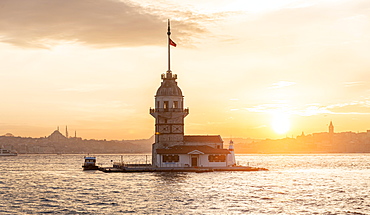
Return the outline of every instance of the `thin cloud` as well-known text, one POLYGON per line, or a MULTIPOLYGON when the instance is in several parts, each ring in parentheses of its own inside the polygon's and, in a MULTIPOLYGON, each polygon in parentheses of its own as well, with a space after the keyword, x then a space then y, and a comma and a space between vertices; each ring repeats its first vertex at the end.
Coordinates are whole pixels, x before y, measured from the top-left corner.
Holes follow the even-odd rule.
POLYGON ((285 104, 261 104, 263 105, 259 105, 249 108, 245 108, 246 110, 250 112, 267 113, 274 113, 278 111, 281 112, 281 111, 288 112, 286 111, 291 111, 291 107, 289 105, 285 104))
MULTIPOLYGON (((172 17, 166 17, 163 13, 137 5, 127 1, 111 0, 80 0, 76 1, 54 0, 2 0, 0 3, 0 42, 9 43, 15 46, 37 48, 47 48, 64 41, 70 41, 90 46, 101 47, 126 46, 126 47, 159 45, 163 43, 166 31, 166 19, 172 17)), ((207 31, 197 23, 183 19, 173 21, 173 26, 181 26, 181 31, 173 30, 178 40, 188 40, 188 38, 207 31)), ((193 18, 206 19, 203 15, 192 14, 193 18)))
POLYGON ((247 111, 251 112, 266 113, 270 114, 277 113, 283 113, 291 115, 306 116, 311 116, 323 114, 352 115, 350 114, 357 115, 369 115, 370 113, 369 109, 370 105, 370 100, 365 100, 363 101, 356 101, 345 103, 332 104, 328 105, 312 104, 307 105, 303 107, 296 107, 291 105, 285 104, 265 104, 259 105, 249 108, 245 108, 247 111))
POLYGON ((333 112, 329 110, 328 111, 328 107, 320 105, 310 105, 304 109, 298 110, 293 111, 295 115, 304 116, 312 116, 322 114, 333 114, 333 112))
POLYGON ((280 82, 273 83, 271 87, 267 88, 270 89, 275 89, 285 87, 291 86, 296 84, 295 82, 285 81, 278 81, 280 82))
POLYGON ((354 82, 345 82, 344 85, 345 87, 349 87, 360 86, 364 85, 364 82, 362 81, 356 81, 354 82))
POLYGON ((109 85, 84 85, 80 86, 72 87, 67 88, 59 89, 59 91, 66 92, 78 92, 80 93, 93 92, 101 90, 109 89, 109 85))
POLYGON ((327 107, 333 114, 370 114, 370 110, 369 109, 370 105, 370 101, 366 100, 364 101, 356 101, 348 103, 339 104, 331 105, 327 107))

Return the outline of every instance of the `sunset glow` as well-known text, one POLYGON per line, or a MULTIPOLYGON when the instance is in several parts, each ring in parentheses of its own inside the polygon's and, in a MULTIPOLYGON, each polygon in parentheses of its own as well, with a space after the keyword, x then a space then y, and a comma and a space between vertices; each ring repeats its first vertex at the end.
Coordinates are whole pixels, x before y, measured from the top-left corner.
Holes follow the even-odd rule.
POLYGON ((0 108, 0 136, 10 132, 16 136, 40 137, 49 135, 59 126, 66 126, 83 138, 110 139, 138 139, 151 137, 154 133, 154 122, 148 111, 154 104, 154 95, 160 84, 160 75, 167 71, 167 19, 171 19, 172 40, 178 45, 171 49, 171 70, 178 75, 177 81, 183 92, 185 105, 191 111, 185 121, 185 134, 219 134, 224 137, 277 138, 283 136, 326 131, 328 122, 333 121, 337 131, 365 131, 370 129, 370 62, 367 58, 370 54, 370 17, 368 11, 370 2, 365 0, 314 0, 269 0, 257 1, 227 0, 156 1, 96 0, 93 4, 86 0, 72 1, 67 4, 62 0, 51 1, 39 0, 28 1, 12 0, 2 2, 0 9, 0 90, 2 94, 2 104, 0 108), (277 111, 288 116, 276 116, 277 111))
POLYGON ((290 124, 289 117, 287 115, 281 114, 276 114, 273 118, 271 124, 272 127, 274 131, 278 134, 286 134, 290 129, 290 124))

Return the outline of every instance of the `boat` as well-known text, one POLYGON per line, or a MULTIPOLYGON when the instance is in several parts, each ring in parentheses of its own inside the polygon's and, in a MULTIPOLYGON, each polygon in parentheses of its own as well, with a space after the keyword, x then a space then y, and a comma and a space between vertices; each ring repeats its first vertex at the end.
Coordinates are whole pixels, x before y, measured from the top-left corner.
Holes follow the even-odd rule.
POLYGON ((99 168, 96 164, 96 157, 90 156, 85 156, 84 159, 83 170, 98 170, 99 168))
POLYGON ((6 149, 0 148, 0 156, 17 156, 18 155, 17 152, 11 151, 6 149))

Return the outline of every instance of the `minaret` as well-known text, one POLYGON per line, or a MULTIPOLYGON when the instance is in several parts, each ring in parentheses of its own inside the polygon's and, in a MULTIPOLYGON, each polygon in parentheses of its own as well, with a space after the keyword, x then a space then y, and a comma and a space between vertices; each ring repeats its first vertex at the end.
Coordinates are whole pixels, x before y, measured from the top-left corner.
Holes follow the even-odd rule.
MULTIPOLYGON (((162 74, 161 77, 162 80, 161 85, 158 89, 155 96, 155 109, 150 108, 150 113, 155 119, 155 142, 152 148, 152 165, 157 167, 157 159, 158 161, 156 150, 158 149, 171 147, 172 146, 184 144, 184 119, 189 113, 188 109, 184 109, 184 101, 181 89, 177 85, 176 78, 177 80, 177 75, 172 73, 170 69, 170 52, 168 51, 168 68, 166 74, 162 74)), ((170 34, 171 36, 169 21, 168 23, 168 49, 170 51, 170 45, 175 46, 177 45, 170 39, 170 34)))
POLYGON ((68 129, 66 125, 66 132, 65 130, 66 134, 66 138, 68 138, 68 129))

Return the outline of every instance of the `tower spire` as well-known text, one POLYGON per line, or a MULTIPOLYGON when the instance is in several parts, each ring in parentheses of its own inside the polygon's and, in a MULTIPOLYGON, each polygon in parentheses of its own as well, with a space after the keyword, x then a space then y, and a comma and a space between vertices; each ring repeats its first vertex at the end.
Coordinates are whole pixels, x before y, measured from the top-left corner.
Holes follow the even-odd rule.
POLYGON ((334 134, 334 127, 332 121, 330 121, 329 128, 329 134, 334 134))

